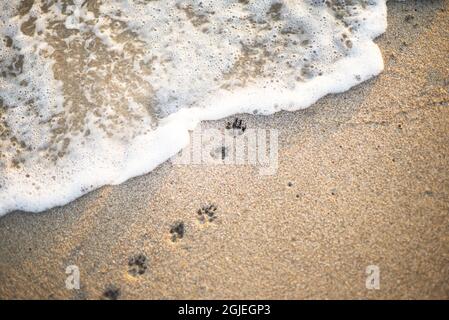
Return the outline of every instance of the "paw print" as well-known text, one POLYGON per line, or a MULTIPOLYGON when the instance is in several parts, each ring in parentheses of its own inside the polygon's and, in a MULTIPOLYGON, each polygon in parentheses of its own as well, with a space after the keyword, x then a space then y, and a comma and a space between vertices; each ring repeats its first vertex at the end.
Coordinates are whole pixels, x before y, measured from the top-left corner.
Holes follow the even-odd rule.
POLYGON ((129 270, 128 269, 129 274, 133 275, 134 276, 141 275, 145 273, 147 269, 147 258, 146 256, 142 254, 138 254, 138 255, 131 257, 128 262, 129 270))
POLYGON ((217 209, 218 209, 216 205, 212 204, 210 205, 206 205, 199 209, 198 210, 197 212, 198 216, 198 220, 202 223, 207 222, 205 221, 212 222, 217 218, 216 213, 217 209))
POLYGON ((185 226, 183 222, 182 221, 178 221, 180 222, 176 222, 170 229, 171 239, 174 243, 175 242, 179 239, 182 239, 185 233, 185 226))
POLYGON ((229 130, 233 129, 233 134, 236 135, 242 135, 246 130, 246 125, 243 121, 242 119, 236 118, 235 118, 233 122, 228 122, 226 125, 226 129, 229 130))
POLYGON ((107 287, 103 293, 103 298, 107 300, 117 300, 121 293, 121 289, 113 285, 111 285, 107 287))

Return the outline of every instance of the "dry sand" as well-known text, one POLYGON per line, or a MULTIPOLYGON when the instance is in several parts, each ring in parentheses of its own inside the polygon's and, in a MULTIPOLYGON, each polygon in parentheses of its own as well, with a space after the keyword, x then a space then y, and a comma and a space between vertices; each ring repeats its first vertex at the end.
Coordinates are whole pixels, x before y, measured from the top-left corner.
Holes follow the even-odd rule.
MULTIPOLYGON (((0 298, 44 298, 93 299, 102 298, 107 288, 116 287, 119 299, 145 298, 158 299, 187 298, 266 298, 270 299, 335 298, 364 298, 373 299, 396 298, 449 299, 449 1, 410 1, 403 2, 389 1, 389 30, 377 40, 385 56, 386 70, 381 76, 343 94, 326 97, 309 109, 293 113, 282 112, 270 117, 241 115, 249 128, 274 128, 279 130, 279 169, 274 176, 261 176, 253 166, 174 166, 169 161, 147 175, 133 179, 119 186, 104 187, 66 206, 38 214, 15 212, 0 218, 0 298), (81 290, 67 290, 65 268, 69 265, 78 265, 81 273, 81 290), (365 270, 369 264, 380 267, 380 290, 367 290, 365 270), (197 211, 203 204, 217 205, 216 220, 202 224, 198 221, 197 211), (184 221, 185 231, 183 238, 173 243, 169 229, 177 221, 184 221), (147 258, 136 261, 131 267, 129 258, 139 254, 147 258)), ((228 119, 206 124, 224 127, 228 119)))

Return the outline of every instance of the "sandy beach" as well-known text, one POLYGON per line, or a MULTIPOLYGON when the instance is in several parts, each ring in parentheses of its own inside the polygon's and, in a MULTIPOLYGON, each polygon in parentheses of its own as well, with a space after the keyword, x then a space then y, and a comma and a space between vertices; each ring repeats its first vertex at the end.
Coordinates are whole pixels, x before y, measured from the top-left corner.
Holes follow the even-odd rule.
MULTIPOLYGON (((272 116, 238 115, 247 128, 276 129, 279 135, 278 168, 274 175, 260 175, 258 168, 250 165, 176 165, 169 161, 150 173, 117 186, 103 187, 65 206, 36 214, 13 212, 0 218, 0 299, 331 299, 449 299, 449 1, 388 1, 389 29, 375 41, 380 46, 385 62, 385 71, 379 76, 342 94, 327 96, 308 109, 291 113, 283 111, 272 116), (80 273, 80 289, 66 289, 67 266, 78 266, 80 273), (366 288, 367 266, 378 266, 380 274, 379 288, 366 288)), ((235 117, 204 123, 204 127, 225 128, 235 117)))

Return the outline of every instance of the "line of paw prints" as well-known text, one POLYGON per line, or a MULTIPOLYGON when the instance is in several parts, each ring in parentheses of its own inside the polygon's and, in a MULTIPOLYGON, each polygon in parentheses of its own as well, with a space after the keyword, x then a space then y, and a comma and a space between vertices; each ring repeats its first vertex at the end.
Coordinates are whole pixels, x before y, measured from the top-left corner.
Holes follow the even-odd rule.
MULTIPOLYGON (((203 224, 207 222, 214 222, 217 218, 217 213, 218 207, 214 204, 208 204, 203 206, 197 210, 197 218, 200 223, 203 224)), ((170 238, 172 242, 176 242, 184 238, 186 231, 186 227, 183 221, 177 221, 172 225, 171 225, 169 230, 170 238)))
MULTIPOLYGON (((148 259, 144 254, 140 253, 130 257, 128 260, 128 272, 131 276, 136 277, 142 276, 148 269, 148 259)), ((197 210, 197 218, 200 223, 212 222, 216 220, 218 207, 214 204, 209 204, 203 206, 197 210)), ((169 230, 170 238, 172 242, 176 242, 181 240, 184 238, 186 231, 186 227, 184 221, 177 221, 172 225, 171 225, 169 230)), ((108 285, 103 292, 102 298, 106 300, 116 300, 120 297, 121 293, 120 287, 113 285, 108 285)))

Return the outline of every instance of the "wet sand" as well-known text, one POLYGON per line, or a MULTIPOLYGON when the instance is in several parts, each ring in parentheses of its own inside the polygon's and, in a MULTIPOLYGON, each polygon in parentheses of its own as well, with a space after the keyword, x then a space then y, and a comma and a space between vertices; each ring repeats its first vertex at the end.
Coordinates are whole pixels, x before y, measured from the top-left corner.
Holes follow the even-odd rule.
MULTIPOLYGON (((380 76, 343 94, 326 97, 307 110, 292 113, 282 112, 272 116, 239 115, 248 128, 271 128, 279 130, 279 167, 275 175, 260 176, 258 169, 249 165, 181 166, 166 162, 151 173, 117 186, 104 187, 68 205, 39 214, 15 212, 0 218, 0 298, 89 299, 107 298, 130 299, 205 299, 316 299, 449 298, 449 1, 410 1, 403 2, 389 1, 389 30, 377 40, 383 52, 386 68, 380 76), (70 265, 79 266, 81 285, 79 290, 66 290, 66 267, 70 265), (380 269, 380 290, 366 289, 366 268, 374 264, 380 269), (215 205, 214 220, 201 223, 197 210, 206 205, 215 205)), ((204 125, 224 128, 233 117, 204 125)))

